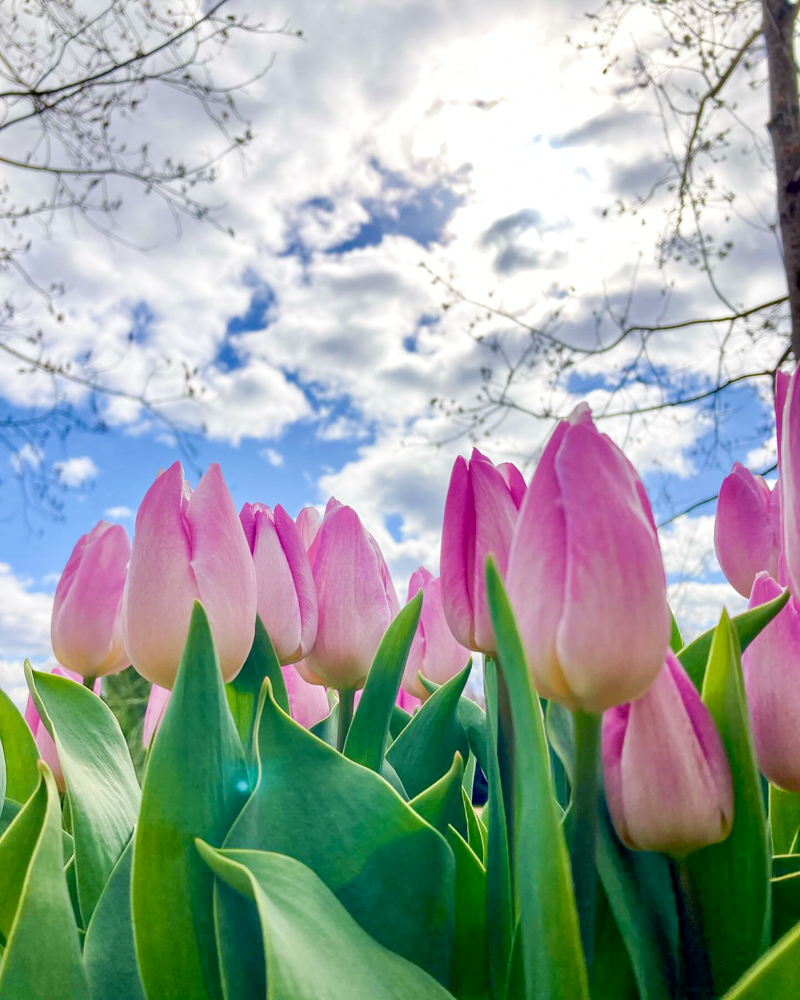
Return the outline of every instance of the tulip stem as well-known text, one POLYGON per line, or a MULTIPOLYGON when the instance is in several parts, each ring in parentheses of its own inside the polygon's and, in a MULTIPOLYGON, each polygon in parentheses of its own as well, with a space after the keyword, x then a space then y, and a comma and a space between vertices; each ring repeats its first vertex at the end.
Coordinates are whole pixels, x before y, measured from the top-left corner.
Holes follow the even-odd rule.
POLYGON ((573 714, 575 738, 575 759, 571 814, 570 858, 583 947, 588 970, 591 974, 595 933, 595 914, 597 894, 597 881, 595 861, 595 848, 598 808, 599 766, 601 715, 574 710, 573 714))
POLYGON ((353 717, 354 709, 355 689, 339 690, 337 741, 337 748, 339 752, 343 752, 346 739, 353 717))
POLYGON ((84 676, 82 682, 84 687, 92 691, 97 678, 93 676, 89 677, 84 676))
POLYGON ((688 1000, 713 1000, 715 994, 709 957, 704 935, 700 910, 685 858, 673 858, 673 868, 680 930, 681 948, 686 979, 684 995, 688 1000))

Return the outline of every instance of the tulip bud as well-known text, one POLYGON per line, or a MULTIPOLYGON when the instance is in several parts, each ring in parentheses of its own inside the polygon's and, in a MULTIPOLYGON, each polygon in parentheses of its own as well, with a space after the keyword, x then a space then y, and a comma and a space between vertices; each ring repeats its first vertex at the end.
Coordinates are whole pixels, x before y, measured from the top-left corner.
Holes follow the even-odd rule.
POLYGON ((423 590, 423 602, 418 627, 410 648, 403 679, 403 688, 411 695, 424 702, 430 694, 419 681, 418 673, 438 684, 444 683, 464 668, 470 657, 470 652, 453 637, 446 620, 442 601, 440 580, 433 577, 425 568, 421 567, 412 575, 409 585, 407 602, 411 600, 419 590, 423 590))
MULTIPOLYGON (((743 673, 754 742, 761 771, 772 784, 792 792, 800 792, 800 641, 800 606, 793 596, 781 611, 748 645, 742 656, 743 673)), ((776 598, 782 591, 781 586, 764 571, 756 576, 748 606, 753 607, 776 598)))
POLYGON ((384 558, 374 538, 367 532, 353 509, 332 500, 329 504, 309 554, 317 593, 319 614, 316 644, 305 659, 307 671, 328 686, 343 690, 362 686, 384 633, 399 609, 397 597, 384 558))
POLYGON ((318 614, 316 592, 307 553, 297 526, 281 506, 277 505, 274 511, 262 504, 245 504, 239 516, 253 557, 257 586, 257 609, 282 665, 293 663, 304 657, 313 644, 316 637, 318 614))
POLYGON ((90 532, 80 538, 73 549, 56 589, 51 620, 51 641, 56 659, 69 669, 85 677, 100 677, 120 671, 130 663, 123 640, 121 622, 121 609, 131 548, 125 528, 100 521, 90 532))
POLYGON ((556 427, 542 455, 525 496, 510 551, 506 584, 535 687, 541 695, 572 708, 594 713, 635 698, 645 692, 661 669, 668 646, 671 626, 666 597, 666 580, 655 526, 643 484, 627 459, 610 439, 596 430, 588 408, 584 403, 556 427))
POLYGON ((475 448, 468 464, 461 456, 454 464, 445 505, 440 564, 441 595, 446 619, 453 636, 466 648, 491 654, 495 653, 495 640, 486 598, 485 573, 486 558, 491 553, 501 575, 505 573, 512 536, 518 513, 517 500, 520 496, 521 474, 507 465, 502 472, 475 448))
POLYGON ((306 551, 309 549, 316 536, 321 523, 321 519, 318 510, 314 507, 309 506, 302 508, 296 519, 296 524, 298 529, 306 551))
MULTIPOLYGON (((46 763, 52 772, 60 792, 65 792, 65 782, 55 742, 42 721, 32 698, 29 694, 27 701, 24 717, 31 731, 39 753, 39 757, 46 763)), ((78 673, 57 665, 50 672, 54 675, 67 678, 79 684, 82 684, 82 676, 78 673)), ((93 688, 94 694, 99 697, 101 693, 101 682, 99 678, 95 681, 93 688)))
POLYGON ((128 579, 123 604, 123 631, 127 648, 136 671, 153 683, 172 689, 187 637, 194 600, 202 601, 209 620, 224 680, 229 681, 240 671, 253 643, 256 613, 256 584, 253 560, 242 527, 218 465, 212 463, 193 494, 184 480, 181 464, 177 462, 155 480, 145 496, 138 511, 128 579))
POLYGON ((749 597, 756 574, 764 571, 776 577, 781 545, 779 488, 772 491, 761 476, 755 476, 737 461, 732 471, 723 481, 719 494, 715 526, 715 547, 718 560, 724 574, 733 587, 744 597, 749 597))
POLYGON ((733 789, 728 760, 719 734, 709 713, 675 655, 670 651, 661 672, 644 695, 631 703, 613 707, 604 714, 602 726, 602 756, 606 797, 613 822, 620 839, 632 849, 658 851, 678 857, 726 838, 732 826, 734 806, 733 789))

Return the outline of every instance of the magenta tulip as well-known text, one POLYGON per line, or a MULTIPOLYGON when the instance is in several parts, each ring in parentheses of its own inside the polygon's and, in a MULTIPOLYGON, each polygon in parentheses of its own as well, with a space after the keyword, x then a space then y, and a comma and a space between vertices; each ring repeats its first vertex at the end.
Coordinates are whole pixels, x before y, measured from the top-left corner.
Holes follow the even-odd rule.
MULTIPOLYGON (((772 784, 792 792, 800 792, 800 659, 800 606, 793 596, 784 608, 750 643, 741 658, 752 731, 760 769, 772 784)), ((774 599, 782 592, 781 585, 763 571, 757 575, 748 604, 753 607, 774 599)))
POLYGON ((321 523, 321 519, 318 510, 314 507, 309 506, 302 509, 299 513, 296 519, 296 524, 306 550, 308 550, 315 538, 321 523))
POLYGON ((90 532, 80 538, 73 549, 56 589, 51 620, 51 640, 55 656, 60 663, 83 677, 99 677, 120 671, 131 663, 122 638, 121 609, 131 547, 124 527, 101 521, 90 532))
POLYGON ((727 838, 732 825, 734 806, 733 789, 728 761, 719 733, 700 696, 673 653, 669 652, 661 672, 644 695, 630 703, 617 706, 604 713, 602 728, 602 755, 606 796, 611 816, 620 839, 630 848, 667 853, 677 857, 727 838))
POLYGON ((733 587, 744 597, 749 597, 756 574, 764 571, 776 577, 781 545, 779 487, 772 491, 761 476, 755 476, 739 463, 735 463, 732 471, 723 481, 719 494, 715 526, 715 547, 718 560, 724 574, 733 587))
POLYGON ((774 391, 775 399, 774 403, 776 423, 776 434, 778 459, 779 467, 781 460, 782 436, 783 419, 791 378, 789 374, 785 372, 778 371, 775 375, 774 391))
POLYGON ((485 573, 486 558, 491 553, 501 575, 505 573, 512 536, 518 514, 517 501, 520 495, 521 474, 514 475, 507 466, 504 473, 474 448, 469 464, 460 456, 454 464, 445 505, 440 564, 441 593, 445 617, 453 635, 460 644, 466 648, 491 654, 495 653, 495 640, 486 598, 485 573))
POLYGON ((151 682, 172 689, 187 636, 194 600, 201 600, 207 614, 225 682, 230 681, 239 672, 252 646, 256 614, 256 582, 253 561, 242 527, 218 465, 212 463, 193 494, 184 480, 181 465, 177 462, 155 480, 145 496, 138 511, 128 579, 123 604, 123 634, 135 670, 151 682))
POLYGON ((243 505, 240 518, 253 557, 257 586, 257 611, 274 646, 281 665, 293 663, 303 658, 313 645, 316 637, 318 616, 316 592, 306 549, 295 521, 278 504, 274 511, 259 503, 243 505))
POLYGON ((497 465, 497 468, 506 483, 516 508, 520 508, 525 495, 526 487, 524 479, 521 472, 513 463, 508 462, 497 465))
POLYGON ((384 558, 374 538, 367 532, 353 509, 331 500, 309 554, 318 598, 319 617, 316 644, 305 659, 307 671, 328 686, 342 690, 362 687, 383 634, 399 609, 397 597, 384 558))
POLYGON ((595 713, 643 695, 660 671, 669 643, 670 623, 664 570, 654 522, 644 487, 630 463, 610 439, 595 428, 588 408, 584 403, 556 427, 539 462, 525 496, 510 551, 506 584, 534 683, 540 694, 572 708, 595 713))
MULTIPOLYGON (((55 742, 42 721, 30 694, 27 700, 24 716, 34 738, 40 758, 46 763, 52 772, 59 790, 62 794, 65 789, 64 778, 55 742)), ((54 675, 67 678, 82 685, 82 676, 78 673, 57 665, 50 671, 54 675)), ((101 682, 99 678, 95 681, 93 688, 94 694, 99 697, 101 693, 101 682)))
POLYGON ((421 566, 412 576, 409 583, 408 602, 422 589, 423 601, 418 627, 410 648, 403 679, 403 688, 411 695, 423 701, 427 699, 428 692, 419 680, 418 673, 438 684, 442 684, 465 667, 470 657, 470 651, 457 642, 450 630, 445 617, 442 601, 440 580, 434 576, 421 566))

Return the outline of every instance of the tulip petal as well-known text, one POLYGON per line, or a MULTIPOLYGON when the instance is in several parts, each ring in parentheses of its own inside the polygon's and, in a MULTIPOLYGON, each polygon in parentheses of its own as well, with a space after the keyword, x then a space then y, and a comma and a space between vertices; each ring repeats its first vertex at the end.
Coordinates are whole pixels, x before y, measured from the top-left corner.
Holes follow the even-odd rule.
POLYGON ((569 428, 555 457, 555 469, 566 520, 566 571, 564 608, 556 636, 557 655, 568 685, 585 711, 598 711, 641 696, 660 672, 668 648, 671 625, 666 598, 666 581, 658 541, 628 468, 617 449, 590 425, 582 422, 569 428))
POLYGON ((499 464, 497 468, 506 484, 516 508, 519 509, 523 501, 526 489, 524 478, 518 468, 511 462, 499 464))
POLYGON ((789 584, 793 594, 800 594, 800 380, 797 369, 791 379, 783 415, 781 458, 781 485, 782 491, 781 506, 783 514, 784 554, 789 584))
POLYGON ((143 745, 145 749, 149 749, 154 735, 159 727, 172 692, 153 683, 149 696, 143 723, 143 745))
POLYGON ((723 572, 730 583, 743 596, 748 598, 757 572, 766 571, 774 576, 777 572, 778 539, 775 533, 775 514, 769 488, 761 476, 753 476, 742 464, 735 463, 733 470, 723 481, 719 495, 715 525, 715 546, 717 557, 723 572))
POLYGON ((476 648, 473 621, 474 595, 474 576, 470 568, 474 565, 475 541, 475 510, 467 465, 460 455, 455 461, 446 498, 442 534, 440 566, 440 574, 446 619, 453 634, 460 643, 470 649, 476 648))
POLYGON ((291 715, 293 719, 305 728, 308 729, 328 716, 330 712, 327 696, 324 687, 307 683, 298 673, 293 666, 283 666, 282 671, 288 695, 291 715))
POLYGON ((275 527, 292 576, 292 585, 297 597, 300 619, 300 638, 298 659, 304 657, 313 646, 316 639, 318 624, 318 607, 316 590, 306 548, 299 529, 295 523, 279 503, 274 510, 275 527))

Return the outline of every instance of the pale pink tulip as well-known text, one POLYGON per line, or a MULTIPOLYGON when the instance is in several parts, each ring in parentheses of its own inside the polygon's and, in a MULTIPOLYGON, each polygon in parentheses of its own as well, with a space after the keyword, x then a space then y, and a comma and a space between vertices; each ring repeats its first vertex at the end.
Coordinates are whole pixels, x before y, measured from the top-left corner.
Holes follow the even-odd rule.
POLYGON ((432 576, 423 566, 412 575, 409 585, 407 601, 411 600, 419 590, 423 590, 423 601, 419 623, 409 653, 403 678, 403 688, 411 695, 424 701, 428 696, 428 692, 419 680, 418 673, 440 685, 444 683, 465 667, 470 658, 470 652, 456 640, 450 630, 445 617, 442 601, 440 580, 432 576))
POLYGON ((253 643, 256 613, 256 582, 253 561, 242 527, 218 465, 212 463, 193 494, 184 479, 181 465, 177 462, 155 480, 145 496, 137 514, 135 535, 123 607, 123 631, 127 648, 136 671, 153 683, 172 689, 188 633, 194 600, 201 600, 209 620, 224 680, 229 681, 240 671, 253 643))
POLYGON ((103 676, 120 671, 130 663, 123 640, 121 622, 121 609, 131 547, 124 527, 101 521, 88 533, 80 538, 73 549, 56 589, 51 620, 51 640, 55 656, 64 666, 86 678, 103 676))
POLYGON ((776 577, 781 546, 779 486, 772 491, 761 476, 755 476, 737 461, 732 471, 723 481, 719 494, 715 524, 715 548, 720 567, 731 585, 744 597, 749 597, 756 574, 764 571, 776 577))
POLYGON ((296 523, 302 540, 306 550, 308 550, 315 538, 321 523, 321 518, 319 512, 315 507, 307 506, 300 511, 296 519, 296 523))

